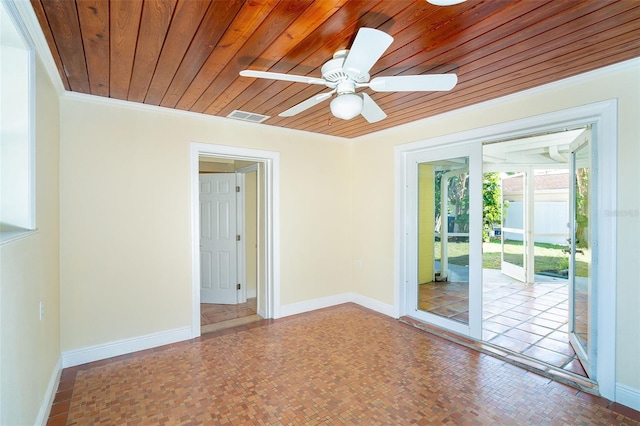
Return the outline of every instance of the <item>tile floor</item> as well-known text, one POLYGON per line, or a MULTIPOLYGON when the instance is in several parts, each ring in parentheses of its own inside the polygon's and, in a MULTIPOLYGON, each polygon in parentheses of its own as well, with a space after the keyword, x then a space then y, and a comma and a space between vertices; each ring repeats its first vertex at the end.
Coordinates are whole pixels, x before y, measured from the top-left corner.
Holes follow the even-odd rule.
POLYGON ((499 346, 580 375, 587 376, 569 342, 568 333, 568 292, 566 283, 539 283, 528 286, 518 283, 507 284, 486 284, 484 291, 485 302, 483 306, 483 339, 499 346))
MULTIPOLYGON (((568 334, 568 287, 565 280, 552 280, 531 285, 511 282, 504 280, 503 282, 483 283, 483 340, 519 354, 524 355, 573 373, 587 377, 585 372, 573 349, 569 343, 568 334)), ((466 323, 468 322, 468 283, 428 283, 420 286, 419 303, 420 309, 466 323)))
POLYGON ((639 424, 640 412, 542 377, 479 352, 434 336, 393 319, 352 304, 347 304, 272 321, 263 320, 249 325, 213 333, 193 340, 70 368, 64 369, 48 425, 128 424, 132 425, 181 424, 270 425, 358 424, 375 425, 426 424, 514 425, 533 424, 629 425, 639 424))

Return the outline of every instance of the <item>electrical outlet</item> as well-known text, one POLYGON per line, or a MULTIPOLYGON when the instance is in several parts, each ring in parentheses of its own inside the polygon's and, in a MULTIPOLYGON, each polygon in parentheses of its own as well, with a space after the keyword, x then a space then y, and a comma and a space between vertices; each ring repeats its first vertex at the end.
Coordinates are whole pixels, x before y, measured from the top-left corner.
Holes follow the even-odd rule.
POLYGON ((43 301, 40 301, 39 304, 39 320, 41 320, 43 319, 44 311, 44 305, 43 301))
POLYGON ((358 269, 362 269, 362 260, 358 259, 357 261, 356 259, 356 268, 358 269))

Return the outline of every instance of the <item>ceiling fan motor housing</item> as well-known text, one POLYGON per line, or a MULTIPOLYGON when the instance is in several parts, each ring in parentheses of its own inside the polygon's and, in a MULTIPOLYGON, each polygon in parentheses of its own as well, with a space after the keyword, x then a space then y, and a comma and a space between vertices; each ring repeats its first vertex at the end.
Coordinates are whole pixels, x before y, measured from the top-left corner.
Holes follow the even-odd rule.
MULTIPOLYGON (((351 76, 346 73, 343 68, 343 65, 350 50, 346 49, 336 52, 333 56, 333 58, 324 64, 321 69, 323 79, 330 83, 340 83, 348 80, 352 80, 356 83, 363 83, 368 81, 370 77, 368 73, 361 74, 356 77, 351 76)), ((333 84, 329 87, 335 87, 333 84)))
POLYGON ((346 80, 339 82, 336 87, 336 92, 338 95, 349 94, 355 93, 356 85, 356 83, 351 80, 346 80))

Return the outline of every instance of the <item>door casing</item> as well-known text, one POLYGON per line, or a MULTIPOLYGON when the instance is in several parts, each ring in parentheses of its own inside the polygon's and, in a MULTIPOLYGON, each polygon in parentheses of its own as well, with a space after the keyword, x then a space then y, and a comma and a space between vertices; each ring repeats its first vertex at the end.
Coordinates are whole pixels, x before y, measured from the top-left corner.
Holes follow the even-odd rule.
POLYGON ((238 274, 240 281, 243 285, 240 294, 240 303, 246 302, 248 295, 248 279, 246 274, 247 270, 248 257, 246 256, 247 250, 248 235, 247 230, 247 219, 248 215, 255 215, 257 220, 256 227, 256 265, 255 265, 257 277, 256 289, 257 307, 257 314, 263 317, 266 317, 263 296, 259 290, 262 284, 260 270, 262 251, 263 250, 261 237, 260 220, 260 204, 258 200, 256 203, 256 210, 252 212, 247 212, 247 208, 245 200, 246 194, 246 174, 256 171, 256 189, 259 191, 262 181, 260 171, 260 167, 258 163, 236 169, 239 184, 241 187, 242 196, 238 198, 239 213, 238 218, 238 229, 241 235, 240 248, 242 255, 243 263, 239 268, 238 274))
POLYGON ((199 199, 199 157, 204 156, 248 161, 261 163, 264 171, 261 191, 264 193, 264 239, 261 243, 264 254, 265 318, 280 318, 280 229, 279 192, 280 156, 277 152, 195 142, 191 142, 189 155, 190 163, 189 171, 190 175, 191 249, 191 289, 192 297, 191 322, 192 338, 200 337, 200 248, 199 199))

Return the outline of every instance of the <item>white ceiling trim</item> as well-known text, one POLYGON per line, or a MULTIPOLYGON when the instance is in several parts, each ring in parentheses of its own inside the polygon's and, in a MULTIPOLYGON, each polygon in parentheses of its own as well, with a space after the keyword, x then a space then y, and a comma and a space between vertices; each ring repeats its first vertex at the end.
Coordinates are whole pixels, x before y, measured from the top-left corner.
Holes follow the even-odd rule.
POLYGON ((347 143, 352 140, 346 138, 287 128, 258 123, 248 122, 226 117, 216 116, 189 111, 117 99, 69 91, 64 90, 60 97, 62 99, 67 99, 90 103, 134 110, 183 117, 215 122, 226 125, 233 125, 245 127, 248 126, 260 128, 263 131, 270 131, 295 135, 303 134, 307 137, 313 137, 320 140, 347 143))
POLYGON ((365 141, 369 138, 389 135, 400 130, 405 130, 413 127, 422 126, 446 118, 453 117, 508 102, 514 101, 547 91, 550 91, 564 87, 590 81, 590 80, 613 73, 640 67, 640 57, 632 59, 577 75, 546 84, 480 103, 457 109, 413 122, 360 136, 349 140, 353 142, 365 141))
POLYGON ((33 8, 28 0, 6 0, 14 5, 34 44, 37 56, 41 59, 49 77, 58 95, 60 95, 66 91, 54 60, 33 8))

